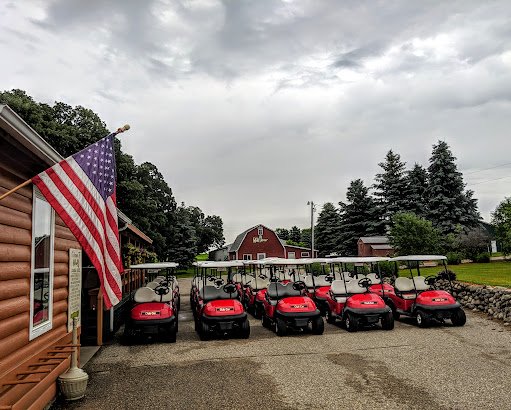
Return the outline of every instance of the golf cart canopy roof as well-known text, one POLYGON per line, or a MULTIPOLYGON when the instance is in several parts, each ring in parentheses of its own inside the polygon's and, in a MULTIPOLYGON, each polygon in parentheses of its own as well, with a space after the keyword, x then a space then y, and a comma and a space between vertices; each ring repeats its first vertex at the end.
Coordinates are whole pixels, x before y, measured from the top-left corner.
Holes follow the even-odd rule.
POLYGON ((446 260, 447 258, 446 256, 438 255, 409 255, 405 256, 400 256, 390 259, 393 261, 422 261, 441 260, 446 260))
POLYGON ((149 263, 130 265, 130 269, 159 269, 174 268, 178 266, 180 264, 173 262, 159 262, 157 263, 149 263))
POLYGON ((389 261, 392 259, 388 257, 337 257, 335 258, 329 258, 328 257, 327 262, 332 263, 373 263, 385 261, 389 261))
POLYGON ((264 264, 267 265, 306 265, 311 264, 314 262, 310 259, 306 258, 296 259, 274 258, 270 258, 265 260, 264 259, 264 264))
POLYGON ((194 262, 193 265, 199 267, 213 268, 234 267, 238 267, 243 266, 243 261, 239 260, 234 260, 232 261, 206 261, 194 262))

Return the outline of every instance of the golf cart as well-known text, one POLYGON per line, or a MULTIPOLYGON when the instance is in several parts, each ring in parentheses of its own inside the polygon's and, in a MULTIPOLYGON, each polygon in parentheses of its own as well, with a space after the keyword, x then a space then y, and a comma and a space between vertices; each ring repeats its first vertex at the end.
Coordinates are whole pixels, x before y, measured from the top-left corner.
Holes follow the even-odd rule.
POLYGON ((461 305, 454 298, 451 294, 446 291, 435 289, 435 283, 438 278, 436 275, 430 275, 425 277, 420 275, 420 262, 431 261, 442 261, 444 268, 447 269, 445 262, 446 257, 438 255, 411 255, 409 256, 400 256, 392 259, 396 264, 396 278, 394 284, 394 292, 388 294, 388 298, 386 301, 392 310, 395 319, 399 319, 400 315, 409 316, 415 318, 417 325, 424 328, 429 327, 433 320, 435 320, 443 323, 445 319, 450 319, 454 326, 463 326, 466 322, 466 317, 461 305), (397 275, 399 270, 397 264, 400 262, 406 262, 410 273, 410 278, 406 277, 401 277, 397 275), (413 271, 415 268, 411 265, 415 265, 416 275, 413 271))
MULTIPOLYGON (((380 322, 383 330, 392 330, 394 327, 394 320, 391 309, 387 306, 383 298, 369 290, 373 285, 372 279, 360 273, 355 275, 345 270, 341 270, 340 279, 334 280, 331 284, 330 290, 327 297, 328 308, 326 312, 326 316, 327 322, 332 324, 339 320, 344 324, 349 332, 355 332, 360 328, 366 325, 376 324, 380 322)), ((352 264, 356 267, 364 268, 365 273, 364 264, 371 263, 373 258, 341 258, 332 258, 331 263, 335 265, 337 263, 346 268, 347 264, 352 264)), ((378 258, 380 262, 390 258, 378 258)))
POLYGON ((161 336, 167 341, 172 343, 176 342, 176 335, 178 330, 177 307, 179 300, 179 289, 173 273, 178 264, 173 262, 164 262, 160 263, 154 263, 131 265, 130 269, 139 269, 166 270, 165 276, 156 277, 154 280, 136 290, 132 298, 131 303, 130 314, 126 321, 124 331, 124 341, 129 344, 136 338, 143 335, 154 336, 161 336))
POLYGON ((243 292, 243 302, 247 312, 252 314, 256 319, 260 319, 264 312, 264 298, 269 282, 269 271, 263 269, 265 262, 264 258, 263 260, 257 260, 243 261, 247 269, 252 265, 254 267, 253 276, 247 276, 247 282, 242 286, 243 292))
POLYGON ((267 291, 264 295, 264 312, 262 316, 262 322, 263 326, 269 328, 275 326, 275 330, 278 336, 285 336, 289 328, 300 331, 307 329, 310 323, 311 325, 312 333, 318 335, 323 333, 324 329, 324 324, 323 319, 313 300, 309 297, 304 295, 305 284, 298 270, 298 266, 312 263, 308 260, 302 259, 273 259, 264 262, 270 268, 270 281, 267 287, 267 291), (280 278, 276 275, 280 272, 280 278))
POLYGON ((232 268, 243 266, 242 261, 224 261, 220 262, 208 261, 206 262, 194 262, 197 269, 202 271, 200 276, 195 276, 200 278, 194 303, 192 307, 194 310, 195 328, 202 340, 209 340, 213 334, 226 335, 229 333, 236 333, 243 338, 248 338, 250 334, 250 328, 246 313, 240 300, 241 298, 237 287, 232 281, 232 268), (222 272, 227 272, 227 276, 222 279, 222 272), (212 277, 216 279, 211 280, 212 277))
POLYGON ((333 269, 331 274, 327 274, 325 267, 332 261, 327 258, 312 258, 307 260, 311 262, 311 269, 305 277, 304 284, 305 282, 305 287, 304 291, 306 296, 310 297, 314 301, 322 316, 324 317, 328 308, 327 297, 332 282, 335 278, 333 269), (315 276, 312 271, 312 263, 320 263, 322 267, 322 274, 315 276))

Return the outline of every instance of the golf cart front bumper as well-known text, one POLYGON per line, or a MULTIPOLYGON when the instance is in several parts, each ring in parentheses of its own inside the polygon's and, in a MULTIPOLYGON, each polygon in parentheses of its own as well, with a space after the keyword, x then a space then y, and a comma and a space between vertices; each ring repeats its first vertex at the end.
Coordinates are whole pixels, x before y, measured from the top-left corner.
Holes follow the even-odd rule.
POLYGON ((203 314, 200 319, 202 321, 206 323, 213 328, 215 328, 221 331, 231 330, 240 326, 247 318, 246 312, 235 315, 214 316, 203 314))
POLYGON ((154 335, 163 332, 167 331, 172 324, 177 321, 175 315, 168 318, 143 320, 129 319, 126 324, 126 328, 127 334, 131 336, 139 334, 154 335))
POLYGON ((424 311, 434 318, 439 320, 443 319, 447 319, 451 318, 451 313, 461 308, 460 302, 455 302, 454 304, 444 305, 433 305, 415 304, 415 310, 420 309, 424 311))
POLYGON ((275 318, 278 317, 282 318, 286 323, 292 326, 297 327, 306 327, 310 321, 319 316, 320 316, 320 310, 316 309, 315 311, 305 312, 289 312, 275 311, 275 318))
POLYGON ((365 324, 378 323, 381 317, 392 312, 391 308, 388 306, 381 308, 371 308, 373 309, 365 308, 366 309, 352 308, 346 309, 345 313, 351 313, 355 315, 360 320, 365 324))

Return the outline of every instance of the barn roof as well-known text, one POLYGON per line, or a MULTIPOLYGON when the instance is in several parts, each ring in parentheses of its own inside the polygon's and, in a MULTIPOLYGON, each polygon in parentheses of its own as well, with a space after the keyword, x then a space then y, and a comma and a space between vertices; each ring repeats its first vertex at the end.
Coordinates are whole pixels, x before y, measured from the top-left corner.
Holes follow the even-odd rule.
POLYGON ((276 237, 281 241, 278 237, 276 233, 271 229, 262 224, 258 224, 248 229, 237 236, 235 240, 231 246, 229 250, 229 252, 234 252, 238 251, 246 236, 249 232, 256 228, 260 227, 260 226, 270 231, 275 234, 276 237))
POLYGON ((371 248, 375 250, 393 250, 393 247, 391 245, 385 244, 383 245, 371 245, 371 248))
POLYGON ((375 236, 371 237, 362 237, 358 240, 360 240, 364 243, 369 244, 384 244, 388 243, 388 238, 384 236, 375 236))

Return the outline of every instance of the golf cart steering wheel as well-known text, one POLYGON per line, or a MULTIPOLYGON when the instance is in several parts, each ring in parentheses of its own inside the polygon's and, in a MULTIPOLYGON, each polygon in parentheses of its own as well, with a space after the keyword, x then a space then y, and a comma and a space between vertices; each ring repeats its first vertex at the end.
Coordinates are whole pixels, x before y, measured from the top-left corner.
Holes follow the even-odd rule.
POLYGON ((263 274, 258 275, 258 277, 262 279, 267 279, 267 276, 263 274))
POLYGON ((297 290, 301 290, 305 288, 305 283, 302 281, 295 281, 292 285, 293 289, 297 290))
POLYGON ((216 281, 215 279, 215 283, 218 287, 219 286, 224 284, 224 280, 222 279, 217 279, 216 281))
POLYGON ((431 286, 435 284, 435 283, 438 278, 436 275, 430 275, 425 278, 425 283, 431 286))
POLYGON ((334 278, 334 276, 333 275, 329 275, 325 277, 325 281, 330 282, 330 283, 333 282, 334 278))
POLYGON ((236 289, 236 285, 232 283, 228 283, 229 284, 225 284, 223 287, 224 292, 229 293, 233 293, 236 289))
POLYGON ((154 289, 154 292, 161 296, 161 295, 165 295, 169 293, 170 289, 167 287, 160 285, 154 289))
POLYGON ((372 284, 372 283, 371 279, 367 278, 363 278, 358 281, 358 285, 365 288, 369 288, 372 284))

